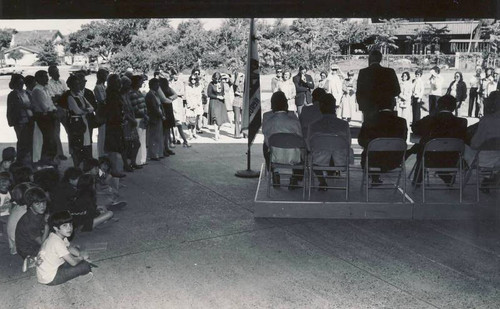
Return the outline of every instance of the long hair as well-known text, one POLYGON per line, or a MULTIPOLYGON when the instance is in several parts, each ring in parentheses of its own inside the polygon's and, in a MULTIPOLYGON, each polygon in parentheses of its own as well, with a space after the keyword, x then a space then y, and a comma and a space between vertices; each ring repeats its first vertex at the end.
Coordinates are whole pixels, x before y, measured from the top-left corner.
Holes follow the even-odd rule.
POLYGON ((195 80, 194 87, 198 87, 200 84, 199 79, 198 75, 197 77, 194 73, 190 75, 188 84, 191 88, 192 85, 191 80, 193 79, 195 80))

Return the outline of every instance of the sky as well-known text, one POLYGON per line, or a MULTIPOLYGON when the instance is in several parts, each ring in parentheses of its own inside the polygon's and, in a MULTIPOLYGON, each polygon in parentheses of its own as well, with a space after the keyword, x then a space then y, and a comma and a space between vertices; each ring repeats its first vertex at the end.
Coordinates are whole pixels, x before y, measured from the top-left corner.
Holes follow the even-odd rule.
MULTIPOLYGON (((92 21, 98 19, 58 19, 18 20, 4 20, 0 19, 0 29, 5 28, 13 28, 18 31, 41 30, 59 30, 63 35, 67 35, 80 29, 81 25, 89 23, 92 21)), ((202 18, 200 19, 206 30, 210 30, 218 28, 223 23, 223 19, 212 18, 214 19, 206 18, 202 18)), ((170 19, 172 26, 176 28, 180 22, 187 19, 174 18, 176 19, 170 19)), ((294 19, 284 19, 284 23, 291 23, 294 19)), ((268 19, 266 20, 270 21, 273 19, 268 19)))

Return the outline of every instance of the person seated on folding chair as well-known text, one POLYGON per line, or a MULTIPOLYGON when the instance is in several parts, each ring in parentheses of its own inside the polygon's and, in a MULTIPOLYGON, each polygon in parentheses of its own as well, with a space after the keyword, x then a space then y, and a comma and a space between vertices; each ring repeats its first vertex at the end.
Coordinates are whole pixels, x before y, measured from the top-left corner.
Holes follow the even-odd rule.
MULTIPOLYGON (((466 160, 474 156, 475 152, 474 149, 478 149, 488 140, 497 138, 500 139, 500 91, 493 91, 490 95, 484 102, 484 115, 475 126, 476 128, 474 133, 470 142, 470 147, 466 147, 465 156, 466 160)), ((495 168, 500 166, 500 153, 497 151, 483 151, 479 153, 479 166, 487 168, 495 168)), ((492 185, 500 181, 500 175, 496 173, 482 180, 484 186, 492 185)), ((469 166, 473 162, 468 162, 469 166)))
MULTIPOLYGON (((279 174, 269 170, 270 162, 285 164, 296 164, 302 161, 300 149, 281 149, 279 148, 273 149, 273 157, 270 159, 270 151, 268 145, 268 141, 270 136, 277 133, 291 133, 302 137, 302 131, 299 120, 294 113, 288 113, 288 104, 287 99, 284 93, 280 91, 276 91, 271 98, 271 111, 264 114, 263 117, 262 130, 264 137, 263 151, 267 170, 273 173, 273 184, 278 185, 280 184, 279 174)), ((299 174, 299 177, 291 176, 289 189, 296 188, 303 172, 302 170, 294 170, 292 174, 299 174)))
MULTIPOLYGON (((467 126, 467 120, 464 118, 456 117, 454 113, 457 103, 456 99, 450 95, 444 95, 438 99, 437 105, 438 111, 434 116, 427 116, 418 121, 414 122, 411 126, 412 132, 421 137, 419 143, 416 144, 405 153, 407 158, 412 154, 417 154, 417 167, 420 166, 422 154, 426 143, 431 140, 437 138, 457 138, 465 141, 467 126)), ((445 153, 436 153, 427 155, 426 166, 431 167, 455 167, 459 158, 458 154, 452 155, 445 153)), ((446 184, 451 184, 453 177, 442 173, 438 175, 446 184)), ((413 182, 419 184, 422 179, 421 173, 415 173, 413 182)))
MULTIPOLYGON (((323 116, 309 125, 307 144, 315 136, 319 134, 330 134, 345 137, 350 147, 351 143, 351 136, 348 122, 336 117, 336 101, 332 94, 325 94, 325 96, 320 99, 319 108, 323 116)), ((343 150, 329 152, 323 151, 311 152, 313 165, 326 166, 345 166, 350 163, 346 161, 346 155, 343 150)), ((328 187, 327 183, 322 171, 315 171, 319 181, 320 191, 325 191, 328 189, 320 187, 328 187)))
MULTIPOLYGON (((377 138, 399 138, 406 140, 408 131, 406 121, 404 118, 398 117, 396 112, 388 104, 381 106, 378 113, 373 119, 369 119, 363 122, 361 129, 358 136, 358 144, 363 147, 363 151, 361 155, 361 165, 364 170, 366 167, 366 162, 367 148, 370 142, 377 138)), ((369 161, 370 167, 380 168, 382 172, 390 171, 398 167, 401 163, 401 159, 402 155, 394 152, 377 152, 370 155, 370 159, 369 161)), ((373 185, 382 184, 383 182, 379 175, 371 175, 371 181, 373 185)))
POLYGON ((319 107, 320 101, 327 93, 323 88, 316 88, 312 93, 312 103, 305 103, 299 116, 299 118, 302 129, 303 136, 306 138, 308 135, 308 129, 310 124, 318 119, 322 118, 322 114, 319 107))

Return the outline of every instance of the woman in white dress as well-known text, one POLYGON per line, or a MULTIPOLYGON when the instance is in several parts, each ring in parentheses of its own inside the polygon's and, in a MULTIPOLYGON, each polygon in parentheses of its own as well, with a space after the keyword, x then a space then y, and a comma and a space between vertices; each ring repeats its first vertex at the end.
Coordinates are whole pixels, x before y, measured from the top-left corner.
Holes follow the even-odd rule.
POLYGON ((411 81, 409 72, 406 71, 402 73, 400 86, 401 92, 398 98, 398 112, 399 116, 407 120, 408 125, 410 123, 410 119, 411 111, 410 112, 411 104, 411 100, 413 88, 413 85, 411 81))
POLYGON ((200 84, 198 76, 193 74, 189 79, 188 84, 185 89, 185 96, 187 105, 186 112, 186 120, 192 137, 197 139, 196 130, 196 125, 200 120, 201 115, 203 114, 202 95, 202 86, 200 84))
POLYGON ((291 78, 291 74, 289 71, 285 71, 283 75, 283 79, 282 81, 278 83, 278 90, 283 92, 285 95, 287 99, 288 103, 288 111, 292 111, 296 113, 297 113, 297 107, 295 103, 296 89, 295 84, 294 84, 292 79, 291 78))
POLYGON ((354 78, 354 72, 349 70, 347 78, 343 82, 343 95, 340 103, 338 102, 335 104, 340 105, 341 111, 341 118, 349 122, 351 121, 356 111, 356 91, 355 86, 356 88, 356 82, 354 78))

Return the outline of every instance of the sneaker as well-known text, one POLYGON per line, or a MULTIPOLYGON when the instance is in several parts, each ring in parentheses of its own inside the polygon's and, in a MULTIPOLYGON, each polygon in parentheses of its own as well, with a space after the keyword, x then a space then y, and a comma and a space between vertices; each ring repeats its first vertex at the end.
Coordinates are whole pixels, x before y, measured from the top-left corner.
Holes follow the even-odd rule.
POLYGON ((171 148, 175 148, 176 147, 174 143, 169 143, 169 147, 171 148))
POLYGON ((122 209, 129 204, 126 203, 128 202, 122 201, 121 202, 117 202, 107 206, 107 209, 113 211, 121 210, 122 209))
POLYGON ((69 282, 80 283, 86 283, 90 282, 93 278, 94 277, 93 272, 90 272, 85 275, 80 276, 76 278, 69 282))
POLYGON ((68 159, 65 155, 61 154, 63 155, 59 155, 58 158, 59 159, 64 161, 68 159))
POLYGON ((175 155, 175 152, 174 152, 170 150, 165 151, 170 155, 175 155))

